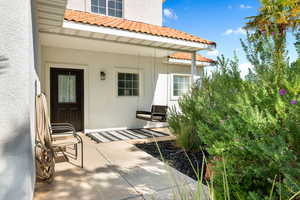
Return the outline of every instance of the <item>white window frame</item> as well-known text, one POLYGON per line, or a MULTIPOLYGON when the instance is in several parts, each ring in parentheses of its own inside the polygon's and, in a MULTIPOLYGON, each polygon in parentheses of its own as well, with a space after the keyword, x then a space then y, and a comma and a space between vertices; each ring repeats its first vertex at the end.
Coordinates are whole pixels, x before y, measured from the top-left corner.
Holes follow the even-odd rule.
MULTIPOLYGON (((92 0, 90 0, 90 10, 93 14, 94 13, 100 14, 112 17, 123 18, 124 18, 124 0, 120 0, 122 1, 122 7, 121 11, 122 13, 121 17, 113 16, 108 15, 108 1, 110 0, 104 0, 106 1, 105 14, 103 14, 99 12, 92 12, 92 8, 93 4, 92 5, 92 0)), ((98 5, 98 10, 100 6, 101 5, 98 5)), ((117 9, 116 7, 115 9, 117 9)))
POLYGON ((115 96, 118 98, 139 98, 143 96, 143 73, 142 69, 133 68, 115 67, 115 85, 115 96), (138 74, 139 78, 139 95, 137 96, 119 96, 118 93, 118 73, 129 73, 138 74))
POLYGON ((175 74, 171 74, 171 92, 170 90, 171 94, 171 100, 177 100, 182 96, 174 96, 174 76, 179 76, 188 77, 189 79, 189 90, 192 85, 192 76, 191 74, 187 74, 173 73, 175 74))

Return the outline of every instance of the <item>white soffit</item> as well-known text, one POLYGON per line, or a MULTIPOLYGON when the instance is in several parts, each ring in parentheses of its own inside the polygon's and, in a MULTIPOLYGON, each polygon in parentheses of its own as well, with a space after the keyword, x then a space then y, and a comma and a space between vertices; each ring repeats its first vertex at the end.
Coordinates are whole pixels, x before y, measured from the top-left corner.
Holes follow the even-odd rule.
MULTIPOLYGON (((177 59, 172 58, 168 58, 166 62, 166 63, 171 64, 185 65, 189 65, 189 67, 192 63, 192 61, 191 60, 177 59)), ((196 65, 199 66, 214 66, 214 63, 206 62, 196 61, 196 65)))
POLYGON ((202 43, 194 42, 183 40, 170 38, 166 37, 156 36, 148 34, 134 32, 105 27, 74 22, 64 20, 63 24, 63 28, 68 29, 76 30, 80 32, 86 32, 95 33, 94 38, 102 39, 111 41, 115 41, 132 44, 137 44, 143 46, 155 47, 173 50, 191 52, 195 51, 204 50, 214 49, 215 47, 214 45, 210 45, 202 43), (95 36, 96 34, 100 37, 95 36))
POLYGON ((67 4, 67 0, 37 0, 36 8, 38 25, 39 30, 47 30, 59 27, 61 27, 63 23, 65 10, 67 4))
MULTIPOLYGON (((176 51, 146 46, 142 46, 134 44, 123 43, 117 42, 110 42, 110 41, 93 38, 84 37, 80 37, 76 35, 66 35, 61 32, 53 33, 40 32, 40 37, 39 37, 41 45, 47 47, 65 48, 69 49, 89 51, 100 52, 104 52, 118 54, 123 54, 139 56, 156 57, 166 57, 176 52, 176 51)), ((74 34, 78 34, 75 30, 74 34)), ((64 32, 68 32, 65 29, 64 32)))

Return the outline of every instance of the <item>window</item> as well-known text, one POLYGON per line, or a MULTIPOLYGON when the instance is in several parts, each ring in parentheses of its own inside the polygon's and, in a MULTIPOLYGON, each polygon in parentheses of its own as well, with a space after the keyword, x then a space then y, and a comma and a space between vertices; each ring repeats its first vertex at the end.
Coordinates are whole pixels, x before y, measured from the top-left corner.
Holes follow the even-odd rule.
POLYGON ((91 11, 95 13, 98 13, 110 16, 119 17, 121 18, 123 15, 123 0, 91 0, 91 11))
POLYGON ((139 96, 139 74, 135 73, 120 73, 119 71, 118 76, 118 96, 139 96))
POLYGON ((58 102, 61 103, 76 103, 76 76, 74 75, 58 75, 58 102))
POLYGON ((173 87, 172 96, 175 97, 179 97, 186 93, 189 89, 191 85, 191 77, 188 75, 173 75, 173 87))

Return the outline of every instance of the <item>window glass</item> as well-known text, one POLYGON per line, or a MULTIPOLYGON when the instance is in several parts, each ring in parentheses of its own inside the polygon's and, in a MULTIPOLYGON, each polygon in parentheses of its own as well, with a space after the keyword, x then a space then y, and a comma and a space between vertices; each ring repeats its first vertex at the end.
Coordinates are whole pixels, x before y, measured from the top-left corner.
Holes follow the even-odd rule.
POLYGON ((108 0, 108 8, 110 8, 115 9, 116 7, 116 1, 112 0, 108 0))
POLYGON ((123 7, 123 1, 121 0, 91 0, 91 11, 95 13, 98 13, 102 14, 116 17, 120 17, 120 19, 123 15, 123 11, 122 13, 123 7))
POLYGON ((100 7, 104 7, 105 9, 106 5, 106 0, 99 0, 99 5, 100 7))
POLYGON ((98 0, 91 0, 91 5, 98 6, 98 0))
POLYGON ((92 5, 91 11, 97 13, 99 13, 99 11, 98 7, 93 7, 92 5))
POLYGON ((104 14, 105 16, 106 12, 106 8, 102 7, 99 8, 99 13, 102 14, 104 14))
POLYGON ((116 14, 116 10, 114 9, 108 9, 108 15, 111 16, 115 16, 116 14))
POLYGON ((189 90, 191 81, 189 76, 181 75, 174 75, 173 78, 173 96, 178 97, 184 95, 189 90))
POLYGON ((58 103, 76 103, 76 76, 74 75, 58 75, 58 103))
POLYGON ((116 13, 116 17, 122 18, 122 11, 118 11, 117 9, 116 13))
POLYGON ((139 96, 139 75, 135 73, 118 73, 118 96, 139 96))
POLYGON ((117 3, 116 6, 117 9, 122 10, 122 1, 121 3, 117 3))

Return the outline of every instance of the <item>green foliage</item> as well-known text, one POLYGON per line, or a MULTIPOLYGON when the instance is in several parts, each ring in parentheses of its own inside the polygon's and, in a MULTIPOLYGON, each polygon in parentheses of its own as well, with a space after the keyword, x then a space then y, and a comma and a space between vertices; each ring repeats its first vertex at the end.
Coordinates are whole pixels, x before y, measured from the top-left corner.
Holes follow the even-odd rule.
MULTIPOLYGON (((204 143, 207 150, 211 156, 210 160, 214 165, 214 187, 216 199, 226 199, 225 195, 229 195, 233 199, 287 199, 300 190, 300 70, 299 59, 294 64, 289 64, 284 47, 280 50, 275 48, 277 44, 276 38, 268 35, 263 35, 255 40, 252 35, 248 35, 248 40, 242 44, 249 60, 255 69, 243 80, 238 69, 238 61, 237 57, 230 61, 222 57, 218 59, 218 69, 210 76, 204 76, 200 86, 195 86, 191 93, 182 98, 179 103, 182 112, 172 111, 170 117, 170 127, 179 137, 178 142, 185 141, 184 145, 187 150, 191 142, 188 135, 192 133, 193 137, 197 134, 199 138, 192 141, 198 141, 194 145, 204 143), (228 184, 224 189, 224 178, 228 184), (224 194, 224 190, 229 191, 230 194, 224 194), (279 50, 282 56, 278 56, 279 50), (225 169, 223 161, 226 161, 225 169)), ((277 38, 282 42, 286 38, 277 38)))
POLYGON ((179 105, 180 103, 181 110, 185 113, 183 116, 182 112, 178 112, 175 108, 175 107, 171 109, 171 114, 168 119, 169 126, 172 133, 176 135, 177 140, 176 138, 177 145, 181 147, 187 151, 196 151, 200 148, 202 143, 201 142, 200 138, 199 138, 195 128, 196 126, 193 120, 196 117, 191 109, 193 109, 193 102, 189 102, 188 104, 182 102, 185 102, 184 98, 185 99, 189 99, 189 97, 188 96, 184 96, 180 102, 179 105))
POLYGON ((279 29, 281 33, 289 29, 297 30, 295 29, 299 28, 300 22, 299 16, 300 10, 300 0, 260 0, 261 4, 261 8, 259 10, 259 14, 255 16, 248 17, 249 20, 246 27, 251 29, 260 30, 269 30, 274 31, 274 29, 279 29))
POLYGON ((298 54, 298 57, 300 57, 300 33, 299 32, 295 34, 296 41, 295 44, 296 50, 298 54))

